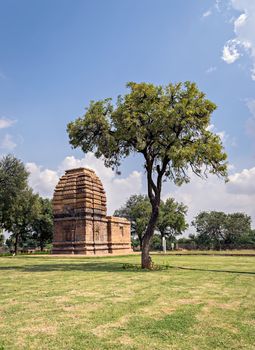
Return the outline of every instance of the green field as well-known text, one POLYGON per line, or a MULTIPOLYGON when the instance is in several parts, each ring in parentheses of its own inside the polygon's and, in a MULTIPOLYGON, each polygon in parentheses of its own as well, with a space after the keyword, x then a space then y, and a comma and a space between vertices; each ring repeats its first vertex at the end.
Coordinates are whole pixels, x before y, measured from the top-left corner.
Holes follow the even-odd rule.
POLYGON ((94 349, 184 349, 255 349, 255 257, 209 256, 166 256, 154 255, 153 260, 160 265, 168 265, 167 269, 155 271, 142 271, 138 269, 123 269, 123 264, 136 264, 141 259, 137 256, 94 258, 75 257, 25 256, 0 258, 0 349, 22 350, 35 349, 81 350, 94 349))
MULTIPOLYGON (((168 254, 175 255, 231 255, 235 256, 243 255, 247 256, 251 255, 255 257, 255 250, 220 250, 222 251, 216 250, 180 250, 178 251, 174 250, 172 251, 167 251, 167 256, 168 254)), ((161 253, 157 253, 155 254, 159 254, 161 253)))

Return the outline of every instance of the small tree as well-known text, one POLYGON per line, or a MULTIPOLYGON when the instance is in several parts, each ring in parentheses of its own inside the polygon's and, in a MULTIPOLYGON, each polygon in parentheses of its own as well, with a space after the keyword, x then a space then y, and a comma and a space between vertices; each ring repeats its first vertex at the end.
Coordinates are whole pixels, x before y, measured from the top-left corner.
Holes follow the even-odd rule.
POLYGON ((219 249, 228 247, 231 248, 236 248, 240 246, 240 244, 252 244, 251 235, 252 230, 251 227, 251 217, 243 213, 238 213, 226 214, 223 212, 210 211, 212 212, 202 212, 197 215, 192 223, 192 224, 196 229, 197 235, 192 237, 199 247, 219 249))
POLYGON ((225 238, 225 226, 227 215, 222 212, 213 211, 209 212, 202 212, 197 215, 192 223, 192 224, 196 229, 198 235, 196 238, 197 243, 202 246, 209 247, 207 248, 221 249, 223 243, 225 238))
POLYGON ((33 194, 32 190, 29 188, 21 192, 19 196, 17 196, 15 204, 10 208, 9 212, 9 216, 5 223, 5 227, 7 231, 9 231, 14 242, 14 253, 17 254, 18 250, 18 246, 21 241, 25 241, 31 235, 33 230, 32 226, 35 218, 38 216, 39 208, 38 195, 33 194))
POLYGON ((2 233, 0 229, 0 248, 3 247, 5 241, 5 237, 3 233, 2 233))
POLYGON ((9 243, 13 242, 15 254, 17 254, 18 246, 19 242, 23 239, 23 240, 32 232, 32 223, 38 211, 38 196, 32 193, 34 192, 28 187, 28 174, 23 163, 13 156, 9 155, 0 159, 0 227, 5 230, 11 233, 11 237, 8 241, 9 243))
POLYGON ((190 168, 196 175, 205 177, 209 172, 223 177, 227 176, 226 156, 224 152, 220 138, 209 130, 211 114, 217 106, 207 99, 194 83, 189 82, 168 85, 164 87, 151 84, 130 82, 126 86, 131 90, 128 94, 118 97, 116 104, 112 104, 110 99, 90 103, 84 116, 68 124, 68 130, 70 141, 73 147, 81 147, 84 152, 94 152, 96 157, 103 157, 106 166, 118 169, 122 159, 135 152, 143 156, 147 179, 148 196, 151 204, 151 214, 143 240, 142 249, 142 268, 152 268, 151 259, 149 253, 151 240, 157 223, 161 198, 162 184, 164 180, 169 179, 179 185, 190 180, 190 168))
POLYGON ((14 249, 14 242, 12 237, 10 237, 6 239, 5 244, 9 251, 10 252, 12 252, 14 249))
MULTIPOLYGON (((149 221, 151 211, 151 207, 150 202, 148 196, 142 195, 132 195, 127 201, 124 206, 114 212, 114 215, 117 216, 124 217, 131 221, 131 233, 133 236, 137 235, 141 248, 144 235, 149 221)), ((161 238, 165 236, 171 239, 176 236, 181 234, 188 226, 185 220, 185 216, 187 212, 187 207, 182 204, 177 203, 173 198, 168 198, 165 203, 162 200, 160 204, 158 223, 156 229, 160 232, 161 238)), ((156 237, 155 242, 158 242, 158 237, 156 237)))
POLYGON ((226 219, 225 226, 225 245, 228 246, 238 246, 239 243, 246 235, 248 238, 251 231, 251 217, 243 213, 237 212, 238 213, 234 213, 228 214, 226 219))
POLYGON ((243 247, 253 249, 255 249, 255 230, 251 230, 251 231, 244 234, 240 237, 238 243, 239 243, 238 247, 243 247))
POLYGON ((187 207, 182 203, 178 203, 172 198, 168 198, 165 203, 161 200, 159 214, 157 225, 157 228, 160 233, 162 238, 166 236, 171 239, 172 239, 178 235, 180 235, 188 228, 188 224, 186 223, 185 216, 187 213, 187 207))
POLYGON ((114 216, 124 217, 131 221, 131 233, 134 237, 136 234, 139 240, 140 248, 142 248, 142 244, 143 236, 146 230, 150 216, 150 202, 147 196, 141 195, 132 195, 127 201, 124 206, 114 212, 114 216))
POLYGON ((42 252, 46 244, 51 242, 52 241, 53 233, 53 219, 52 204, 50 200, 49 199, 45 199, 40 197, 39 200, 39 209, 37 214, 38 214, 33 221, 32 226, 33 233, 32 237, 37 243, 40 247, 40 248, 42 252))
POLYGON ((26 190, 27 186, 28 174, 23 163, 12 155, 8 155, 0 159, 0 228, 6 229, 6 221, 9 220, 11 210, 21 193, 26 190))

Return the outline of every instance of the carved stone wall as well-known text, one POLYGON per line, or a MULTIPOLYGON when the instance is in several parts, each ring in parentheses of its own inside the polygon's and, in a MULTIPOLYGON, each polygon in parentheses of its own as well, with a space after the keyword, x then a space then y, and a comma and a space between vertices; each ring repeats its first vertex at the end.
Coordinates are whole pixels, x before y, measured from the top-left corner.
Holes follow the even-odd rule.
POLYGON ((77 169, 67 170, 60 180, 55 190, 53 200, 54 224, 53 249, 53 254, 85 254, 87 255, 115 253, 131 253, 131 247, 130 222, 124 218, 106 216, 106 195, 102 183, 93 170, 82 168, 77 169))

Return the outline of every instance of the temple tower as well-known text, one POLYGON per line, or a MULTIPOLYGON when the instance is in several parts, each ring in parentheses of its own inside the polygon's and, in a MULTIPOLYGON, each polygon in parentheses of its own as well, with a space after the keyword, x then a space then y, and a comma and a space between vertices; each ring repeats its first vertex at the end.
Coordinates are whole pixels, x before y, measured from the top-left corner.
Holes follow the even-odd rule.
POLYGON ((53 248, 53 254, 84 254, 89 255, 114 253, 117 254, 131 253, 130 230, 130 222, 124 218, 112 217, 106 216, 106 195, 102 183, 93 170, 85 168, 79 168, 77 169, 67 170, 58 183, 55 190, 53 200, 54 225, 53 248))

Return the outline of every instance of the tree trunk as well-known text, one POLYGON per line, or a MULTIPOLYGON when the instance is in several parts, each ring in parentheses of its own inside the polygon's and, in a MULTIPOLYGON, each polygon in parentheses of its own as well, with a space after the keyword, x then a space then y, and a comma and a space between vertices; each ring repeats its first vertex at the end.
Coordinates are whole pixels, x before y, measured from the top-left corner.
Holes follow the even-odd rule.
POLYGON ((157 221, 159 214, 159 206, 157 203, 153 209, 152 208, 152 213, 149 222, 148 226, 144 235, 142 243, 142 247, 141 262, 142 268, 151 269, 153 268, 152 260, 149 254, 150 248, 150 243, 152 236, 153 236, 157 221))
POLYGON ((144 156, 146 160, 147 179, 148 193, 148 197, 149 197, 152 209, 151 215, 148 226, 143 237, 142 247, 141 262, 142 268, 151 269, 153 266, 151 258, 149 254, 150 246, 150 242, 155 230, 159 214, 160 198, 161 194, 162 182, 162 178, 165 172, 168 163, 168 159, 169 158, 165 157, 162 164, 162 169, 158 164, 156 167, 158 175, 156 185, 153 179, 153 163, 155 159, 155 156, 150 156, 147 152, 147 150, 144 151, 144 156))
POLYGON ((139 234, 138 237, 140 248, 139 250, 142 251, 142 243, 143 241, 141 236, 139 234))
POLYGON ((18 251, 18 241, 19 235, 17 234, 15 235, 14 250, 14 254, 17 255, 18 251))

